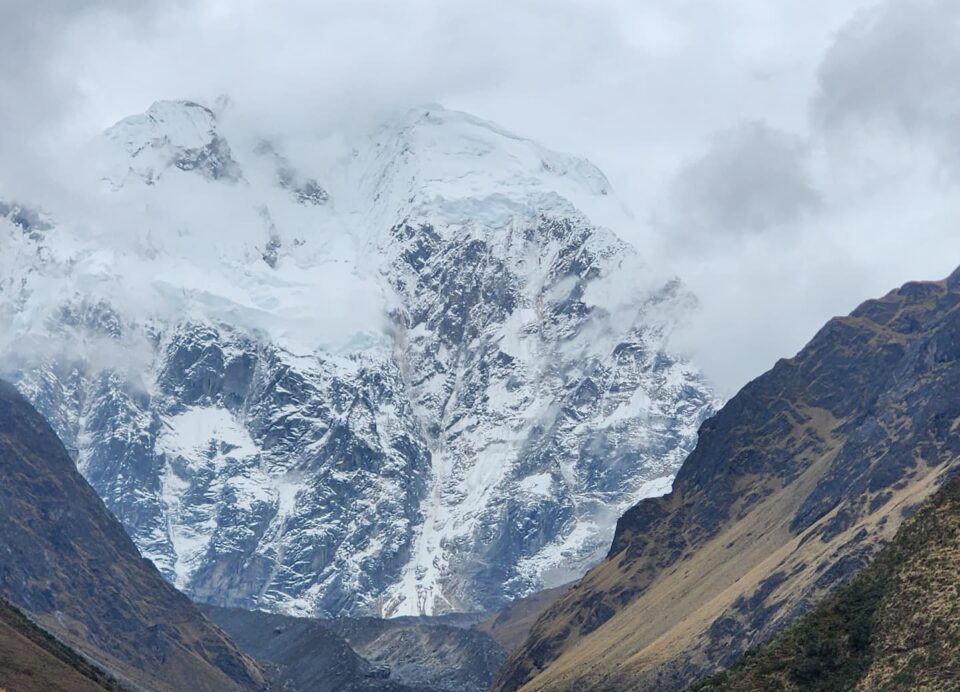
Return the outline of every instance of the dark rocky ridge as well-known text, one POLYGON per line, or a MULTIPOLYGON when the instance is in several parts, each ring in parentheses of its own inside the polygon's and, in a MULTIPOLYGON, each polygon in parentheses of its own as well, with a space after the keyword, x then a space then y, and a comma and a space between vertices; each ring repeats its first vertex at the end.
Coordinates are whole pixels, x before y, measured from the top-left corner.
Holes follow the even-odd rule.
POLYGON ((249 654, 257 659, 270 673, 271 678, 279 688, 287 692, 350 692, 356 690, 376 690, 380 692, 408 692, 408 688, 397 682, 388 680, 389 670, 372 665, 357 654, 344 639, 333 632, 320 620, 288 617, 257 611, 209 606, 201 606, 208 617, 224 629, 249 654))
POLYGON ((0 594, 66 643, 122 679, 127 679, 148 690, 199 690, 260 689, 265 682, 254 661, 243 655, 221 630, 210 624, 188 600, 165 582, 150 562, 141 558, 129 537, 77 471, 74 463, 48 424, 11 385, 0 383, 0 594))
POLYGON ((241 647, 270 669, 273 679, 285 690, 300 692, 335 692, 359 690, 375 690, 383 692, 486 692, 507 656, 489 635, 471 628, 465 619, 462 627, 450 623, 460 621, 454 616, 383 619, 367 617, 324 620, 291 617, 256 611, 201 606, 209 618, 225 629, 241 647))
POLYGON ((506 658, 506 652, 490 635, 472 627, 477 617, 449 614, 441 617, 405 617, 386 619, 369 617, 353 618, 338 618, 328 621, 330 628, 345 639, 358 653, 373 663, 388 668, 393 678, 415 687, 425 687, 446 692, 484 692, 489 689, 506 658))
POLYGON ((483 621, 477 624, 477 629, 490 635, 508 652, 512 651, 523 643, 539 616, 553 603, 573 587, 573 583, 536 592, 526 597, 515 600, 483 621))
POLYGON ((848 317, 831 320, 795 358, 779 361, 773 369, 748 385, 700 429, 699 444, 682 466, 669 496, 643 501, 621 517, 608 558, 543 615, 501 676, 498 689, 677 689, 718 666, 728 664, 747 647, 766 640, 867 564, 904 518, 956 469, 960 440, 955 431, 960 414, 960 270, 944 281, 908 284, 879 300, 866 302, 848 317))

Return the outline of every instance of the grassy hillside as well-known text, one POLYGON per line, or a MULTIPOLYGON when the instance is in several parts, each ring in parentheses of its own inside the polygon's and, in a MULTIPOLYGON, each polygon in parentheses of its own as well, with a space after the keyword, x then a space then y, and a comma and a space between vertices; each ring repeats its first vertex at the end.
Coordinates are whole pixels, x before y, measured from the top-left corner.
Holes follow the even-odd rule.
POLYGON ((692 687, 698 692, 723 692, 769 690, 847 691, 960 690, 960 479, 952 479, 902 527, 895 538, 861 574, 768 645, 750 651, 730 669, 692 687))
POLYGON ((38 627, 4 599, 0 598, 0 690, 14 690, 18 692, 91 692, 107 690, 122 690, 120 684, 108 674, 43 630, 38 627))

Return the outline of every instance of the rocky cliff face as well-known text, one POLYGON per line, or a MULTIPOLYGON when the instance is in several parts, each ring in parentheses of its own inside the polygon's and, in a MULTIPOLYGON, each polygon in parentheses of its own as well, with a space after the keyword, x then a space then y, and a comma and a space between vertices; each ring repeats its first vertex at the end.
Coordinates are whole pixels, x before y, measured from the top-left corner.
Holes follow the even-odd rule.
POLYGON ((355 142, 346 157, 316 170, 283 154, 283 141, 233 138, 219 116, 196 103, 161 103, 107 131, 101 207, 112 211, 112 223, 56 221, 13 204, 1 229, 10 249, 0 260, 0 317, 8 324, 6 369, 64 439, 82 471, 142 550, 174 584, 199 600, 303 614, 410 614, 493 609, 518 596, 577 577, 604 554, 616 516, 641 498, 664 491, 716 402, 700 375, 669 349, 669 334, 695 303, 676 279, 659 279, 630 246, 586 215, 619 212, 608 182, 592 164, 553 152, 468 115, 431 107, 404 114, 355 142))
POLYGON ((701 427, 698 445, 682 466, 669 496, 640 502, 620 519, 608 558, 542 616, 502 674, 498 689, 681 689, 706 672, 731 662, 747 647, 770 637, 866 565, 911 511, 958 469, 960 438, 955 434, 960 415, 960 275, 959 271, 943 282, 910 284, 828 323, 796 357, 778 362, 774 369, 752 382, 701 427))
MULTIPOLYGON (((154 690, 254 690, 265 686, 257 664, 242 654, 223 632, 208 622, 188 599, 167 584, 151 563, 141 558, 129 537, 77 471, 73 462, 49 425, 10 384, 0 383, 0 550, 0 594, 65 643, 93 661, 91 669, 104 668, 123 684, 154 690)), ((110 685, 109 678, 95 678, 98 683, 110 685)))

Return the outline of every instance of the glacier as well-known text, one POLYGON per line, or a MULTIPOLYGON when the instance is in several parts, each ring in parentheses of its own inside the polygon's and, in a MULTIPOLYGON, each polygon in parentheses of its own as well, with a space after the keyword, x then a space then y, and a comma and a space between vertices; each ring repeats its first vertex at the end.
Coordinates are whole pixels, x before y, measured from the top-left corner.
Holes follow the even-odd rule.
POLYGON ((0 200, 0 308, 2 368, 56 428, 84 474, 141 549, 175 585, 199 601, 302 615, 374 614, 387 616, 492 610, 517 597, 579 577, 606 552, 618 515, 644 497, 665 493, 704 419, 720 404, 700 372, 669 347, 672 331, 695 316, 696 300, 674 276, 648 264, 609 225, 633 223, 604 175, 586 160, 557 153, 474 116, 433 105, 396 114, 321 163, 286 149, 283 139, 231 131, 230 115, 187 101, 166 101, 114 125, 95 144, 89 170, 92 191, 83 215, 0 200))

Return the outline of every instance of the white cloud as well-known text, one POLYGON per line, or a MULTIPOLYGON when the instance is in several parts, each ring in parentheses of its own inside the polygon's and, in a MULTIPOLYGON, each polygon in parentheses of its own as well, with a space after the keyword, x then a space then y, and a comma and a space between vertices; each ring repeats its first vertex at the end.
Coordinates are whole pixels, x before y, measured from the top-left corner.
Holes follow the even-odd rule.
POLYGON ((727 393, 799 348, 825 320, 908 279, 944 276, 960 259, 955 151, 959 151, 960 91, 955 78, 960 62, 957 4, 944 0, 818 0, 777 4, 762 0, 531 0, 291 1, 229 0, 129 3, 118 0, 42 0, 30 3, 0 2, 0 195, 63 199, 65 191, 89 208, 97 199, 76 189, 63 155, 109 124, 164 97, 208 101, 228 92, 236 104, 233 126, 238 130, 268 127, 299 141, 369 124, 386 111, 431 101, 477 113, 555 148, 587 156, 606 171, 618 193, 634 211, 635 226, 621 230, 657 268, 679 272, 701 298, 703 318, 676 342, 692 351, 727 393))
POLYGON ((816 86, 805 92, 811 104, 789 134, 754 125, 720 134, 709 141, 706 153, 682 163, 660 199, 655 221, 660 231, 662 261, 677 266, 701 298, 704 315, 678 342, 697 356, 727 394, 771 366, 777 357, 794 354, 830 316, 848 312, 865 299, 880 296, 909 279, 940 279, 960 264, 960 234, 955 230, 960 204, 954 167, 960 109, 954 66, 960 64, 960 46, 955 29, 960 12, 955 4, 930 0, 916 3, 888 0, 853 14, 818 61, 816 86))

